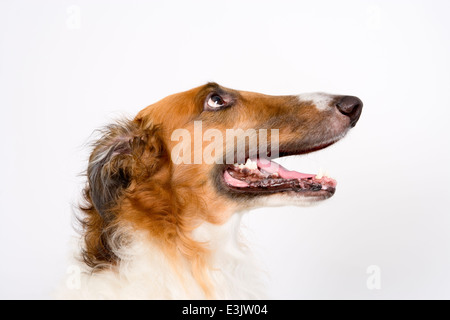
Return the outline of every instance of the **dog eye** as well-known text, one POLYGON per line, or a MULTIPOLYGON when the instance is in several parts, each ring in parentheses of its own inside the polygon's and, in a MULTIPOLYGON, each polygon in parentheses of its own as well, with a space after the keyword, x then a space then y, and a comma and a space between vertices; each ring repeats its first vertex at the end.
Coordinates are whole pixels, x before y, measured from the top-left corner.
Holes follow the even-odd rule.
POLYGON ((224 107, 226 104, 223 99, 219 95, 215 94, 208 99, 207 104, 210 109, 215 110, 213 109, 218 109, 224 107))

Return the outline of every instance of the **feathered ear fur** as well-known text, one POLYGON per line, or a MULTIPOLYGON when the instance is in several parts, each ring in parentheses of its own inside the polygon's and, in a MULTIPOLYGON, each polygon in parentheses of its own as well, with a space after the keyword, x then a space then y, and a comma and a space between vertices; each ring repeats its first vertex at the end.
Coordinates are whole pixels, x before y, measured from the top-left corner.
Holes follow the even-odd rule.
POLYGON ((85 241, 83 256, 84 261, 91 267, 100 267, 105 263, 115 262, 118 258, 114 254, 114 244, 110 243, 111 239, 122 240, 116 233, 116 223, 121 199, 123 198, 127 189, 133 182, 138 183, 144 179, 148 181, 161 167, 161 161, 165 156, 165 148, 159 133, 159 128, 155 126, 143 126, 140 122, 132 121, 123 121, 108 126, 102 132, 102 137, 93 144, 94 149, 90 157, 87 173, 88 183, 84 191, 86 204, 80 208, 86 215, 80 219, 83 229, 85 241))
POLYGON ((139 172, 140 175, 148 176, 154 173, 163 149, 162 141, 158 137, 157 132, 157 128, 153 127, 146 129, 141 128, 139 124, 135 122, 128 121, 111 125, 107 127, 102 138, 95 143, 95 147, 90 159, 87 172, 90 196, 93 205, 100 215, 106 218, 110 210, 114 208, 123 191, 130 185, 132 177, 136 177, 134 173, 139 172))

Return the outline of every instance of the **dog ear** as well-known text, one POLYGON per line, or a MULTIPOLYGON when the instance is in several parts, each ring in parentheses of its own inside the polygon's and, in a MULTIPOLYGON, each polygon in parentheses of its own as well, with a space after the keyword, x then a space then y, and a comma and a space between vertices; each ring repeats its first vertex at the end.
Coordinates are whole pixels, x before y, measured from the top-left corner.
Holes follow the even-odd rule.
POLYGON ((145 129, 141 128, 140 124, 132 121, 117 123, 109 126, 103 131, 103 135, 94 145, 94 150, 91 155, 87 172, 88 182, 88 187, 87 192, 92 204, 98 213, 104 218, 110 217, 111 210, 117 205, 118 200, 134 179, 144 176, 148 178, 158 169, 158 164, 164 150, 162 141, 159 137, 158 132, 158 128, 152 127, 145 129))

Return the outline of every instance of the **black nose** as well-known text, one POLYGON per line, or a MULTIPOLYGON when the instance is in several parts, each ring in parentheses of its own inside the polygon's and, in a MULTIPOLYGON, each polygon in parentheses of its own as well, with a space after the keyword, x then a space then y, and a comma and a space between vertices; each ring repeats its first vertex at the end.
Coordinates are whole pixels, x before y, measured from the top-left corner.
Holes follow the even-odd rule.
POLYGON ((350 123, 351 127, 354 127, 359 119, 362 111, 363 103, 360 99, 354 96, 344 96, 336 105, 337 109, 343 114, 349 117, 350 119, 350 123))

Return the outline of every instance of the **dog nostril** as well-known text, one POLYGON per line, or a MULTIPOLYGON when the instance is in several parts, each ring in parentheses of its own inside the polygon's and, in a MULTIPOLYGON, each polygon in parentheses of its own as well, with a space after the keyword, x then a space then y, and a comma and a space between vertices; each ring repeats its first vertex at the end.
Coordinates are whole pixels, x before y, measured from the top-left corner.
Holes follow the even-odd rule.
POLYGON ((350 123, 351 127, 354 127, 359 119, 359 118, 361 114, 363 105, 362 101, 358 98, 353 96, 344 96, 336 105, 337 109, 343 114, 349 117, 350 119, 350 123))

